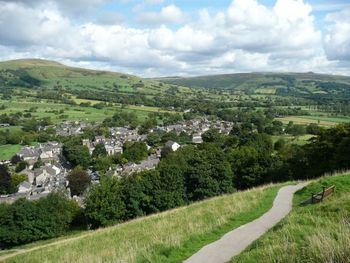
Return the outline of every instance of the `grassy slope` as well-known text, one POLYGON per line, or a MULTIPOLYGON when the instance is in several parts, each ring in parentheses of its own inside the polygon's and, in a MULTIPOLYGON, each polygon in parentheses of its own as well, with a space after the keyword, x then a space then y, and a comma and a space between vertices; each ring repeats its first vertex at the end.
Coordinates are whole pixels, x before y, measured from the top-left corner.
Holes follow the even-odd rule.
MULTIPOLYGON (((109 91, 114 90, 114 84, 118 85, 119 93, 127 94, 132 93, 139 93, 151 95, 156 95, 163 94, 172 86, 167 84, 160 84, 159 82, 151 80, 145 80, 135 76, 120 73, 104 71, 99 71, 79 68, 69 67, 53 61, 34 59, 23 59, 21 60, 16 60, 0 62, 0 80, 6 85, 11 87, 11 83, 15 80, 17 80, 24 76, 29 76, 41 82, 40 86, 50 88, 55 87, 58 83, 64 88, 70 90, 83 90, 90 89, 102 91, 104 90, 109 91), (142 81, 144 87, 133 88, 133 84, 138 84, 142 81)), ((181 94, 191 93, 191 89, 182 87, 180 90, 181 94)))
POLYGON ((204 245, 217 239, 226 232, 258 217, 270 208, 280 185, 270 187, 264 187, 220 197, 197 203, 190 206, 135 220, 109 228, 86 233, 80 238, 73 240, 62 243, 57 243, 7 259, 6 262, 87 262, 179 262, 191 255, 204 245))
POLYGON ((278 262, 293 263, 315 262, 322 263, 329 263, 331 262, 344 263, 350 262, 350 173, 331 177, 326 177, 316 181, 297 193, 294 200, 294 208, 291 214, 271 231, 256 242, 247 250, 239 256, 232 260, 232 262, 253 263, 257 262, 264 263, 278 262), (336 193, 322 203, 313 205, 303 206, 299 205, 301 201, 306 199, 311 196, 311 193, 319 192, 323 186, 329 186, 336 185, 336 193))

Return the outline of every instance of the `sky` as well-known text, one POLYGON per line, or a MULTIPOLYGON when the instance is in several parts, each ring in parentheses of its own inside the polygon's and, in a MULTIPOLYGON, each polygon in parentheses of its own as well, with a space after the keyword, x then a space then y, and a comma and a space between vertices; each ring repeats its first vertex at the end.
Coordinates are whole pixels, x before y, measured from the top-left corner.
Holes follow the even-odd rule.
POLYGON ((350 75, 350 0, 208 0, 23 0, 0 0, 0 60, 6 60, 24 58, 38 58, 54 60, 68 65, 96 69, 117 71, 147 77, 174 76, 189 76, 246 72, 312 72, 350 75))

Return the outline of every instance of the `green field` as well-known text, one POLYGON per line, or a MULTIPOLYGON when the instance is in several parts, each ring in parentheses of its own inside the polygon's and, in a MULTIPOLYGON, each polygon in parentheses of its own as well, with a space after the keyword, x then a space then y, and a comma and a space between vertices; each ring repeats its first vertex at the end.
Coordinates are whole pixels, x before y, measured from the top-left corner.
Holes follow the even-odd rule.
POLYGON ((20 145, 1 145, 0 148, 0 160, 8 160, 20 150, 22 146, 20 145))
POLYGON ((337 122, 335 119, 332 119, 328 118, 328 120, 322 120, 317 117, 313 116, 286 116, 288 117, 277 118, 275 119, 285 123, 283 124, 287 124, 291 121, 295 124, 301 125, 318 124, 319 126, 330 127, 331 127, 335 126, 340 123, 344 121, 343 120, 339 120, 339 118, 337 122))
MULTIPOLYGON (((31 245, 18 249, 24 253, 7 259, 6 262, 97 262, 180 262, 191 255, 202 246, 215 240, 228 231, 252 220, 258 217, 269 209, 280 185, 263 187, 207 200, 185 207, 144 218, 137 219, 117 226, 76 235, 72 238, 52 240, 31 245)), ((10 254, 17 253, 14 249, 10 254)))
MULTIPOLYGON (((77 120, 85 121, 89 122, 94 121, 102 122, 106 117, 110 117, 117 111, 133 112, 138 116, 140 121, 142 121, 146 119, 149 113, 154 112, 164 112, 175 113, 177 112, 164 110, 156 107, 151 107, 130 105, 122 106, 114 103, 113 106, 104 107, 103 109, 97 109, 91 106, 87 107, 75 106, 59 103, 55 103, 48 100, 43 100, 38 101, 34 99, 25 99, 20 97, 16 97, 10 101, 0 99, 0 105, 5 105, 6 109, 4 110, 0 110, 0 114, 6 113, 29 112, 35 117, 39 118, 50 117, 54 123, 59 123, 66 120, 74 121, 77 120), (37 108, 32 112, 31 108, 37 108), (58 112, 63 110, 63 113, 58 112)), ((3 130, 10 128, 10 131, 14 131, 19 129, 19 127, 14 128, 10 127, 0 128, 3 130)), ((89 100, 83 100, 86 102, 92 102, 89 100)))
POLYGON ((349 222, 350 200, 350 174, 345 174, 332 177, 326 177, 316 181, 297 193, 294 199, 294 208, 289 216, 240 255, 232 260, 232 263, 253 263, 257 262, 264 263, 278 262, 293 263, 315 262, 326 263, 332 262, 343 263, 350 262, 350 226, 349 222), (300 202, 310 197, 311 193, 315 193, 322 190, 322 186, 328 187, 332 185, 336 185, 336 193, 321 203, 312 205, 301 206, 300 202))
MULTIPOLYGON (((18 132, 22 130, 21 126, 10 126, 8 127, 0 127, 0 131, 6 131, 8 130, 10 132, 18 132)), ((1 113, 1 109, 0 111, 1 113)))
POLYGON ((255 93, 260 94, 265 94, 272 95, 276 94, 276 88, 260 88, 256 90, 255 89, 255 93))
POLYGON ((337 123, 350 123, 350 117, 335 117, 329 116, 325 115, 327 116, 300 116, 300 118, 309 119, 318 121, 322 122, 337 123))

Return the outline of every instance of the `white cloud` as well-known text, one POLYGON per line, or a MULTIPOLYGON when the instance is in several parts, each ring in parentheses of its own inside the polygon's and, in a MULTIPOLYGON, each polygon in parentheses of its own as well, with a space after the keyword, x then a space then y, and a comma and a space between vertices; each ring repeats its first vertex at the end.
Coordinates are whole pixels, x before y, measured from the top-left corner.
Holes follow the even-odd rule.
POLYGON ((103 12, 97 16, 96 22, 97 24, 108 25, 114 25, 119 24, 123 22, 125 18, 121 13, 117 12, 107 11, 109 12, 103 12))
POLYGON ((154 25, 163 24, 173 24, 171 23, 177 24, 185 22, 189 19, 188 15, 184 13, 181 9, 174 5, 168 5, 170 6, 163 7, 160 12, 146 12, 140 13, 137 17, 137 22, 144 24, 156 24, 154 25))
POLYGON ((330 59, 335 60, 346 61, 350 63, 350 8, 349 8, 342 11, 333 13, 327 15, 326 20, 328 24, 327 31, 325 38, 325 47, 327 55, 330 59))
POLYGON ((63 12, 70 15, 79 16, 91 12, 95 7, 112 0, 0 0, 0 4, 13 3, 29 7, 44 8, 48 6, 54 6, 63 12))

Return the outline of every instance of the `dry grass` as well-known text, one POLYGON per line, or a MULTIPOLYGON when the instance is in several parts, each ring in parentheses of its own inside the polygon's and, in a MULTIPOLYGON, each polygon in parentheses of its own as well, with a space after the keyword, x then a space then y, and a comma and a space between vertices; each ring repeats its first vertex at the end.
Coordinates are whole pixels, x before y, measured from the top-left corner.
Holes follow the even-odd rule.
POLYGON ((270 207, 279 186, 272 187, 263 187, 216 198, 191 205, 187 207, 177 209, 163 213, 135 220, 109 228, 98 230, 84 235, 80 238, 75 237, 73 240, 65 240, 42 247, 32 249, 26 253, 15 256, 7 259, 6 262, 74 262, 78 263, 101 262, 165 262, 161 259, 167 253, 183 247, 187 243, 194 237, 205 237, 224 225, 229 223, 232 218, 238 217, 246 213, 253 214, 266 206, 266 210, 270 207))

